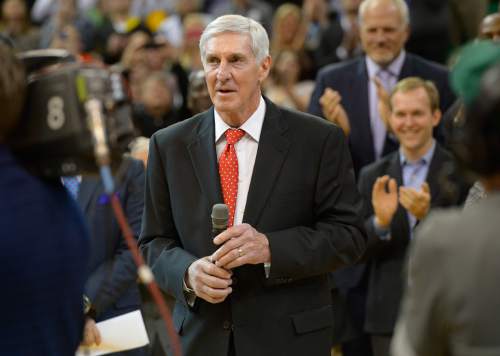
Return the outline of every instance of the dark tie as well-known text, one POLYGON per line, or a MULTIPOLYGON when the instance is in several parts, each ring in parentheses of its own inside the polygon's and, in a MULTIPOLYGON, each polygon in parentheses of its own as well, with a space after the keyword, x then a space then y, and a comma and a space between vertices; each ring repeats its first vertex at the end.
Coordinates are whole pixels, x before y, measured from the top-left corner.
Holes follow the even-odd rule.
POLYGON ((77 177, 75 176, 65 176, 67 177, 62 177, 63 183, 65 187, 69 192, 74 199, 77 199, 78 195, 79 187, 80 183, 77 177))
POLYGON ((234 217, 237 197, 238 189, 238 162, 236 152, 234 145, 245 135, 245 131, 238 129, 228 129, 225 133, 227 143, 219 159, 219 171, 223 196, 224 202, 229 208, 229 219, 228 226, 232 226, 234 222, 234 217))

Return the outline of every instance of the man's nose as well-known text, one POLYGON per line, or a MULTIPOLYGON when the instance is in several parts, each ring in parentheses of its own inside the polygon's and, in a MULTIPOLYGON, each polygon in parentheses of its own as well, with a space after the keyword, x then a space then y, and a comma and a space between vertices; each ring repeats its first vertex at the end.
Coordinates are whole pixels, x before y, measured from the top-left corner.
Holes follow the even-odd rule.
POLYGON ((225 81, 229 79, 230 75, 230 69, 227 63, 221 62, 218 69, 217 70, 217 80, 221 81, 225 81))

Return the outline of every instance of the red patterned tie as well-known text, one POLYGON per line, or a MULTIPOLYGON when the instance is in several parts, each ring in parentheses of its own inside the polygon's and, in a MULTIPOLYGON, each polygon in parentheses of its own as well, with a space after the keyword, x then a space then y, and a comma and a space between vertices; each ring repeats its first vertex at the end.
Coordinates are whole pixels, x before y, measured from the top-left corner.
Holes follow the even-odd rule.
POLYGON ((225 133, 227 144, 219 159, 219 171, 224 202, 229 208, 229 218, 228 227, 232 226, 234 222, 234 217, 237 197, 238 185, 238 161, 234 145, 245 135, 245 131, 238 129, 228 129, 225 133))

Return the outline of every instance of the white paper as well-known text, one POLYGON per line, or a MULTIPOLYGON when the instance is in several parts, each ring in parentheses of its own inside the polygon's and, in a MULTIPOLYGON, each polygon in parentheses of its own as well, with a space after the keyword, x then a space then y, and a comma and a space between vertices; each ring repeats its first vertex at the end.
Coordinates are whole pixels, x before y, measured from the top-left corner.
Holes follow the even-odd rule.
POLYGON ((98 323, 96 324, 101 336, 101 344, 88 347, 79 347, 75 356, 94 356, 103 355, 114 352, 129 350, 147 345, 149 341, 140 310, 136 310, 98 323))

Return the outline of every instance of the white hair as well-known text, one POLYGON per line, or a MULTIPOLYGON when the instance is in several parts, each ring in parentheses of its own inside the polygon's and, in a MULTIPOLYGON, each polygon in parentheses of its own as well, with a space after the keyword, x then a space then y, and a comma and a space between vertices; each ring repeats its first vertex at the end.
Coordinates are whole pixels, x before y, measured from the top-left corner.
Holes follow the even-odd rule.
MULTIPOLYGON (((387 0, 394 4, 398 10, 400 14, 403 26, 407 26, 410 23, 408 6, 405 0, 387 0)), ((359 8, 358 16, 359 24, 361 25, 363 21, 364 16, 368 7, 372 6, 381 0, 363 0, 359 8)))
POLYGON ((238 15, 223 15, 210 22, 203 32, 201 36, 199 44, 201 59, 204 65, 206 65, 206 46, 208 41, 219 34, 226 32, 238 33, 240 34, 249 35, 251 40, 251 48, 257 62, 260 63, 269 55, 269 38, 267 32, 261 24, 250 18, 238 15))

